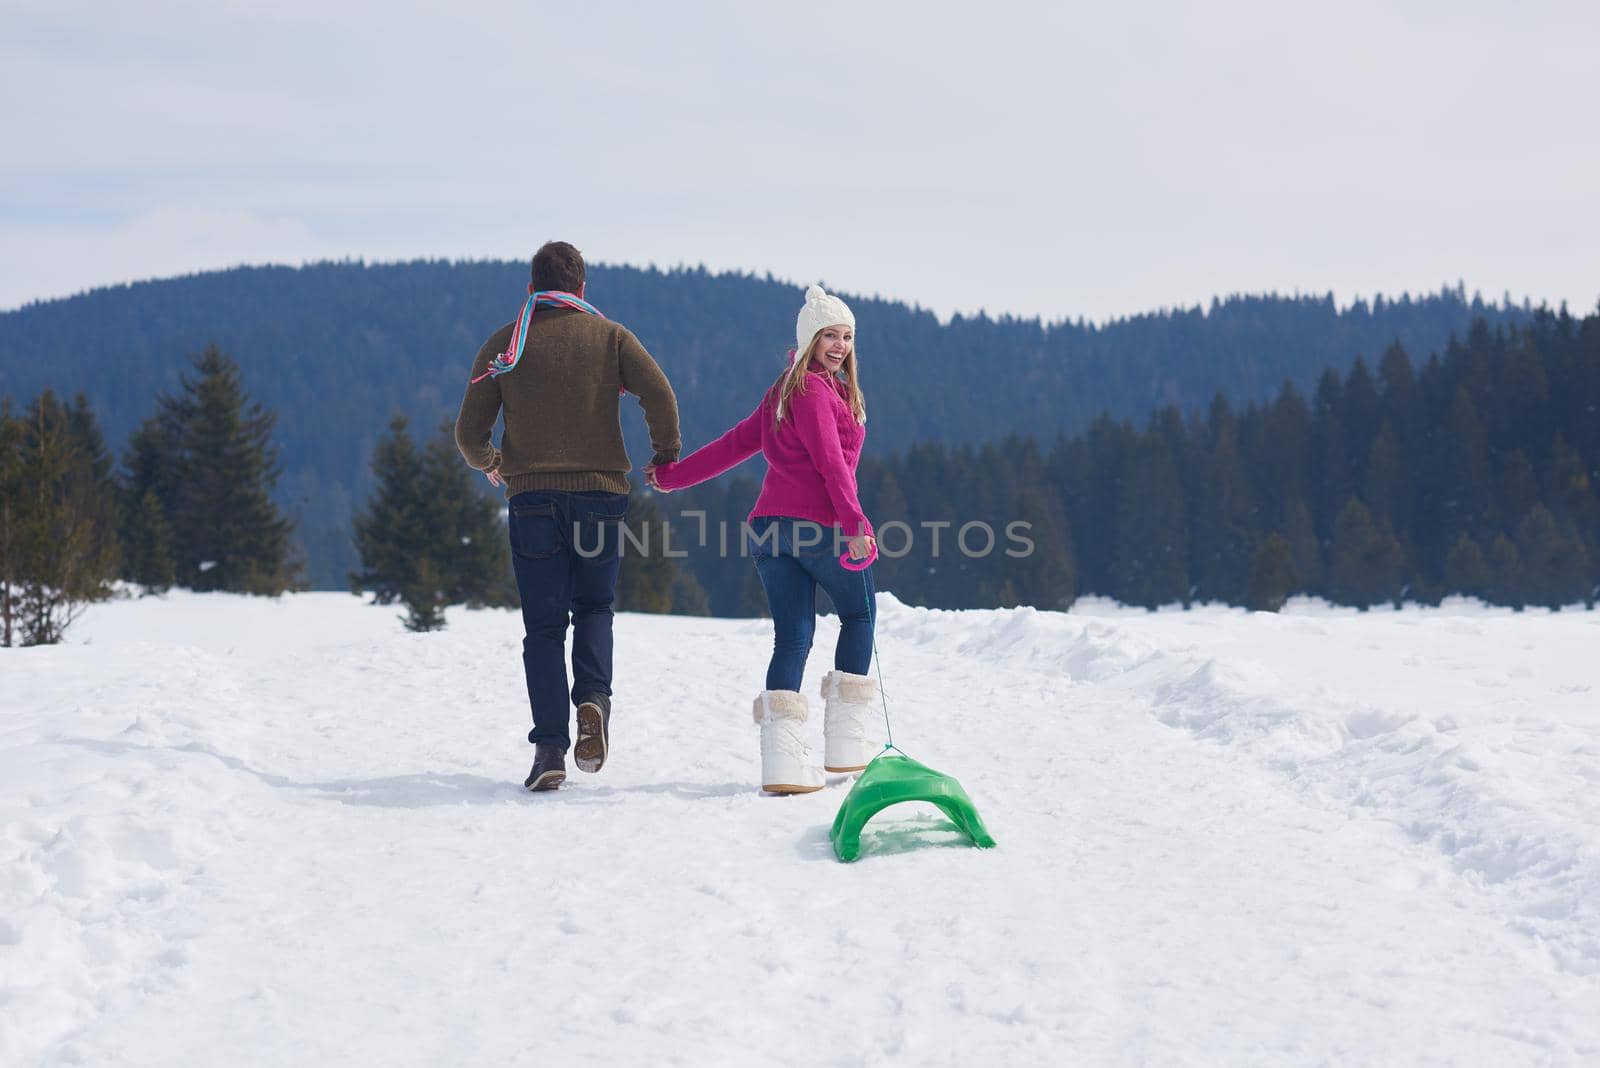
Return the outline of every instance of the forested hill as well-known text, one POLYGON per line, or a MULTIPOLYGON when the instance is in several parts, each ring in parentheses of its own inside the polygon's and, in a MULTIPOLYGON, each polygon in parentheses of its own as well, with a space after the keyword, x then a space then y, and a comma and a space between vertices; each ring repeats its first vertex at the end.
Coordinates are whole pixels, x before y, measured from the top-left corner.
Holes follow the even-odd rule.
MULTIPOLYGON (((174 390, 191 354, 214 342, 240 362, 250 395, 278 413, 282 499, 297 520, 316 586, 340 586, 353 561, 348 520, 368 491, 371 450, 397 410, 425 429, 455 414, 471 358, 485 335, 514 316, 525 293, 526 263, 425 261, 401 264, 326 263, 299 268, 243 268, 93 291, 0 314, 0 394, 24 401, 42 388, 87 395, 114 448, 152 409, 155 394, 174 390)), ((871 407, 869 451, 901 450, 915 442, 970 443, 1018 433, 1046 440, 1083 430, 1100 412, 1140 419, 1161 405, 1200 410, 1220 391, 1237 403, 1267 399, 1286 379, 1308 391, 1326 368, 1347 369, 1359 355, 1372 361, 1394 340, 1422 359, 1481 317, 1492 327, 1522 322, 1529 309, 1485 304, 1456 288, 1415 299, 1379 300, 1339 310, 1330 297, 1234 297, 1200 308, 1155 312, 1098 325, 962 316, 942 325, 928 310, 844 293, 856 311, 863 381, 871 407)), ((679 394, 687 447, 700 444, 746 413, 781 367, 800 300, 799 287, 766 276, 598 266, 591 268, 588 296, 605 314, 631 327, 668 372, 679 394)), ((625 423, 634 456, 642 455, 642 421, 631 403, 625 423)))

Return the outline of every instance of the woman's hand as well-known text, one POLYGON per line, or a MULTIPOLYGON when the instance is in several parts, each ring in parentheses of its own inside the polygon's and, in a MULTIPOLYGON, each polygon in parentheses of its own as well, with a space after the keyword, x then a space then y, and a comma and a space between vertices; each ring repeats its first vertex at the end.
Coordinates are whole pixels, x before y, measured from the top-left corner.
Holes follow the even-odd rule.
POLYGON ((671 490, 662 486, 658 480, 657 474, 658 468, 653 462, 645 466, 643 473, 648 486, 655 491, 665 493, 672 492, 671 490))
POLYGON ((869 557, 875 547, 875 539, 866 535, 859 535, 848 539, 850 556, 852 560, 860 560, 869 557))

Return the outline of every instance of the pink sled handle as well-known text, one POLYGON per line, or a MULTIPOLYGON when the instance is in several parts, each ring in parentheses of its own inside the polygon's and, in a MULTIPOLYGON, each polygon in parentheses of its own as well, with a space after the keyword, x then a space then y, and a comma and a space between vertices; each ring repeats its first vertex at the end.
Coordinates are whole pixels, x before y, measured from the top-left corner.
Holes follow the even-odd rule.
POLYGON ((878 550, 875 543, 868 555, 860 561, 853 560, 848 551, 840 557, 840 565, 849 571, 862 571, 869 567, 878 557, 878 550))

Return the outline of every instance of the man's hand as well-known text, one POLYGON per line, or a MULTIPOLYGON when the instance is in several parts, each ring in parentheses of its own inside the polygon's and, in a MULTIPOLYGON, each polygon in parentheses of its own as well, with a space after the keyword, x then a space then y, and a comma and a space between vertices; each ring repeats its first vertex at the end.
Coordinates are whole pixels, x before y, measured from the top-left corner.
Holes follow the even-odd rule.
POLYGON ((504 480, 500 473, 499 466, 484 471, 485 476, 491 485, 498 488, 505 485, 504 480))

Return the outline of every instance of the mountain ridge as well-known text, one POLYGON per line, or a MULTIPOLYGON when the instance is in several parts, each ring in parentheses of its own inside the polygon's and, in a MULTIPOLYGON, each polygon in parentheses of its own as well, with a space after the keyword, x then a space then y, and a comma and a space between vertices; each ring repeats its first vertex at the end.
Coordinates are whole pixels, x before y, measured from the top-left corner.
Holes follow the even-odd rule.
MULTIPOLYGON (((283 477, 278 495, 299 523, 317 587, 339 585, 353 560, 348 522, 370 488, 369 458, 391 415, 404 412, 423 433, 455 414, 472 357, 484 339, 516 313, 525 295, 527 266, 518 260, 416 260, 392 265, 333 260, 299 267, 243 267, 105 287, 0 313, 0 394, 21 403, 43 389, 88 396, 114 449, 153 410, 155 394, 174 391, 191 355, 213 342, 240 362, 250 396, 275 411, 283 477)), ((1492 328, 1523 322, 1530 309, 1484 302, 1459 287, 1416 298, 1360 300, 1341 310, 1330 296, 1235 296, 1093 324, 977 314, 941 320, 925 307, 844 292, 857 315, 862 377, 871 409, 868 451, 898 451, 918 442, 977 443, 1016 433, 1047 441, 1081 431, 1100 413, 1138 421, 1167 404, 1198 411, 1219 391, 1237 405, 1266 400, 1287 380, 1308 393, 1319 374, 1376 356, 1396 339, 1420 361, 1482 317, 1492 328)), ((607 315, 629 326, 665 368, 680 398, 685 448, 696 448, 745 414, 783 366, 802 289, 768 274, 594 264, 589 273, 589 298, 607 315)), ((623 427, 632 455, 643 456, 646 434, 635 404, 624 403, 623 427)))

